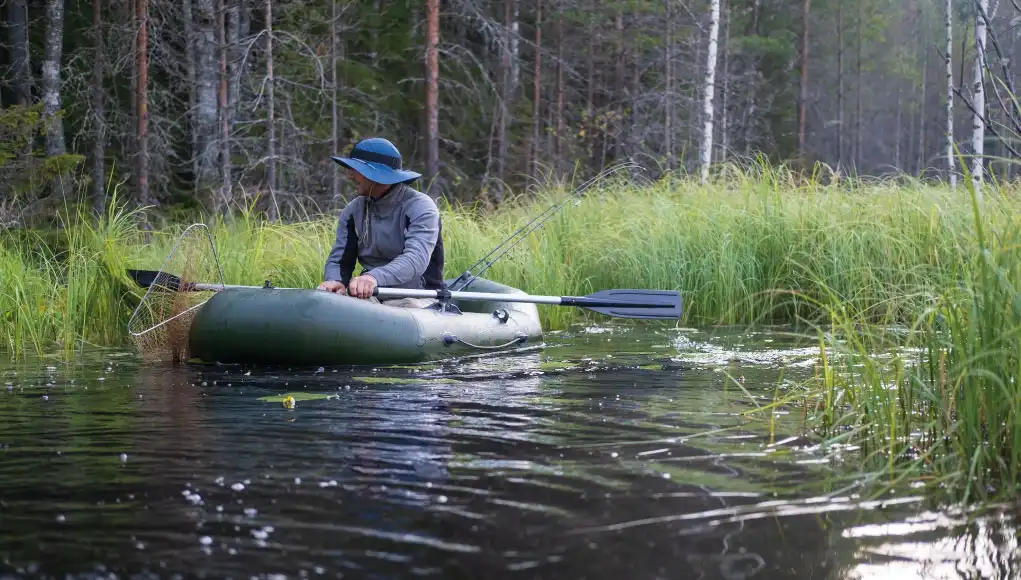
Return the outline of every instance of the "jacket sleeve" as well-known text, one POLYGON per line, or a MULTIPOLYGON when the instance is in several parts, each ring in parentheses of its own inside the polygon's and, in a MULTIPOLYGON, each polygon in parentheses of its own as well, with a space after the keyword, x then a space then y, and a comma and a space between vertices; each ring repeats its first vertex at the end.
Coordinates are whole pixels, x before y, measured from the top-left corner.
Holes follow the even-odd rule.
POLYGON ((334 280, 342 282, 346 286, 350 281, 356 263, 358 250, 358 243, 354 220, 354 204, 359 198, 355 199, 346 206, 339 216, 334 244, 324 266, 324 281, 334 280))
POLYGON ((421 279, 428 266, 439 235, 439 211, 432 199, 423 195, 410 207, 405 217, 407 227, 403 252, 385 265, 371 269, 369 273, 377 282, 379 286, 402 286, 421 279))

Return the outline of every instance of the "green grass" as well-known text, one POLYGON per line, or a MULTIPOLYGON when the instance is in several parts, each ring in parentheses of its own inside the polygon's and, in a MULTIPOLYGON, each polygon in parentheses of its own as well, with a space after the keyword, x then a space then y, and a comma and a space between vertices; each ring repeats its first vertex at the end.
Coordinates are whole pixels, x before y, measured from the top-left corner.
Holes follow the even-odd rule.
MULTIPOLYGON (((825 323, 817 326, 822 359, 812 380, 777 394, 774 403, 754 412, 771 413, 780 406, 805 415, 806 431, 827 447, 843 443, 861 446, 854 461, 873 476, 872 492, 909 484, 922 484, 932 497, 958 501, 1011 499, 1021 490, 1021 283, 1021 221, 1013 191, 995 187, 981 205, 972 191, 963 188, 953 206, 959 212, 951 221, 945 208, 931 213, 947 224, 942 234, 931 228, 924 239, 935 240, 951 231, 952 237, 932 246, 930 260, 913 266, 931 277, 928 285, 907 278, 872 310, 851 308, 837 293, 819 295, 817 304, 829 314, 825 323), (905 320, 894 313, 912 313, 905 320)), ((897 243, 917 246, 923 239, 923 228, 915 228, 897 243)))
MULTIPOLYGON (((978 255, 976 224, 967 194, 919 184, 855 186, 798 185, 778 171, 738 176, 704 187, 689 181, 638 186, 617 185, 589 194, 580 205, 563 210, 485 274, 534 294, 581 295, 607 288, 677 289, 684 293, 684 324, 783 321, 824 316, 830 302, 868 321, 911 321, 949 288, 957 288, 963 267, 978 255)), ((97 226, 82 218, 67 219, 58 242, 43 243, 33 235, 0 239, 0 339, 8 353, 72 351, 81 344, 124 344, 126 320, 141 294, 122 273, 126 267, 159 269, 184 226, 157 227, 146 244, 134 213, 112 210, 97 226)), ((321 279, 322 265, 334 237, 336 216, 329 215, 298 222, 271 224, 245 211, 235 217, 208 219, 227 283, 259 284, 268 279, 280 287, 315 287, 321 279)), ((443 208, 448 277, 456 275, 565 192, 556 189, 538 199, 515 200, 493 213, 443 208)), ((1011 217, 1021 205, 1006 195, 986 200, 987 237, 1003 236, 1015 224, 1011 217)), ((541 311, 545 328, 562 328, 583 314, 577 309, 543 306, 541 311)))

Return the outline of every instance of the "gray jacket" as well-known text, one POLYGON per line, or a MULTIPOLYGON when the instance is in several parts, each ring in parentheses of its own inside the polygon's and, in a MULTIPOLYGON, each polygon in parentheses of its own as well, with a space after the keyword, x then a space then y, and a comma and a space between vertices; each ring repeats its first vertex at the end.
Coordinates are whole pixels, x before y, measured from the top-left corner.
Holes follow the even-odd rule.
POLYGON ((324 280, 339 280, 346 285, 350 282, 356 261, 360 263, 364 273, 371 273, 380 287, 416 288, 442 288, 443 253, 439 212, 434 201, 427 195, 404 184, 398 184, 377 200, 360 195, 348 203, 339 216, 335 241, 324 267, 324 280))

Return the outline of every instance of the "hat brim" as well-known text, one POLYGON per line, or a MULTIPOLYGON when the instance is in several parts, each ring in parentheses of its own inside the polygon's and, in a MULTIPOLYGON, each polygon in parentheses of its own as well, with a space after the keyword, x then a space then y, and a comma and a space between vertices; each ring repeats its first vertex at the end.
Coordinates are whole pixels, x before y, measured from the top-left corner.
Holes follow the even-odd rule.
POLYGON ((371 181, 387 185, 410 182, 420 178, 421 174, 416 172, 400 169, 393 169, 380 163, 373 162, 369 162, 357 159, 342 157, 330 157, 337 163, 346 168, 356 171, 371 181))

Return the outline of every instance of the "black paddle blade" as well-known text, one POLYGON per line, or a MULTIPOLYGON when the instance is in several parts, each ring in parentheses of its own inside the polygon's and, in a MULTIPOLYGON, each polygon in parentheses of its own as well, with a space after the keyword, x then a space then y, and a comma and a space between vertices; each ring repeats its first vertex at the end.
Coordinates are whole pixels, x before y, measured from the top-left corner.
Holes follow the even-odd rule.
POLYGON ((682 300, 679 292, 672 291, 622 289, 600 291, 582 298, 562 297, 562 304, 580 306, 608 316, 627 318, 654 319, 667 319, 676 320, 681 317, 682 309, 682 300))
POLYGON ((148 288, 152 286, 156 286, 171 291, 177 291, 180 287, 181 281, 179 277, 163 272, 127 269, 127 273, 131 279, 142 288, 148 288))

